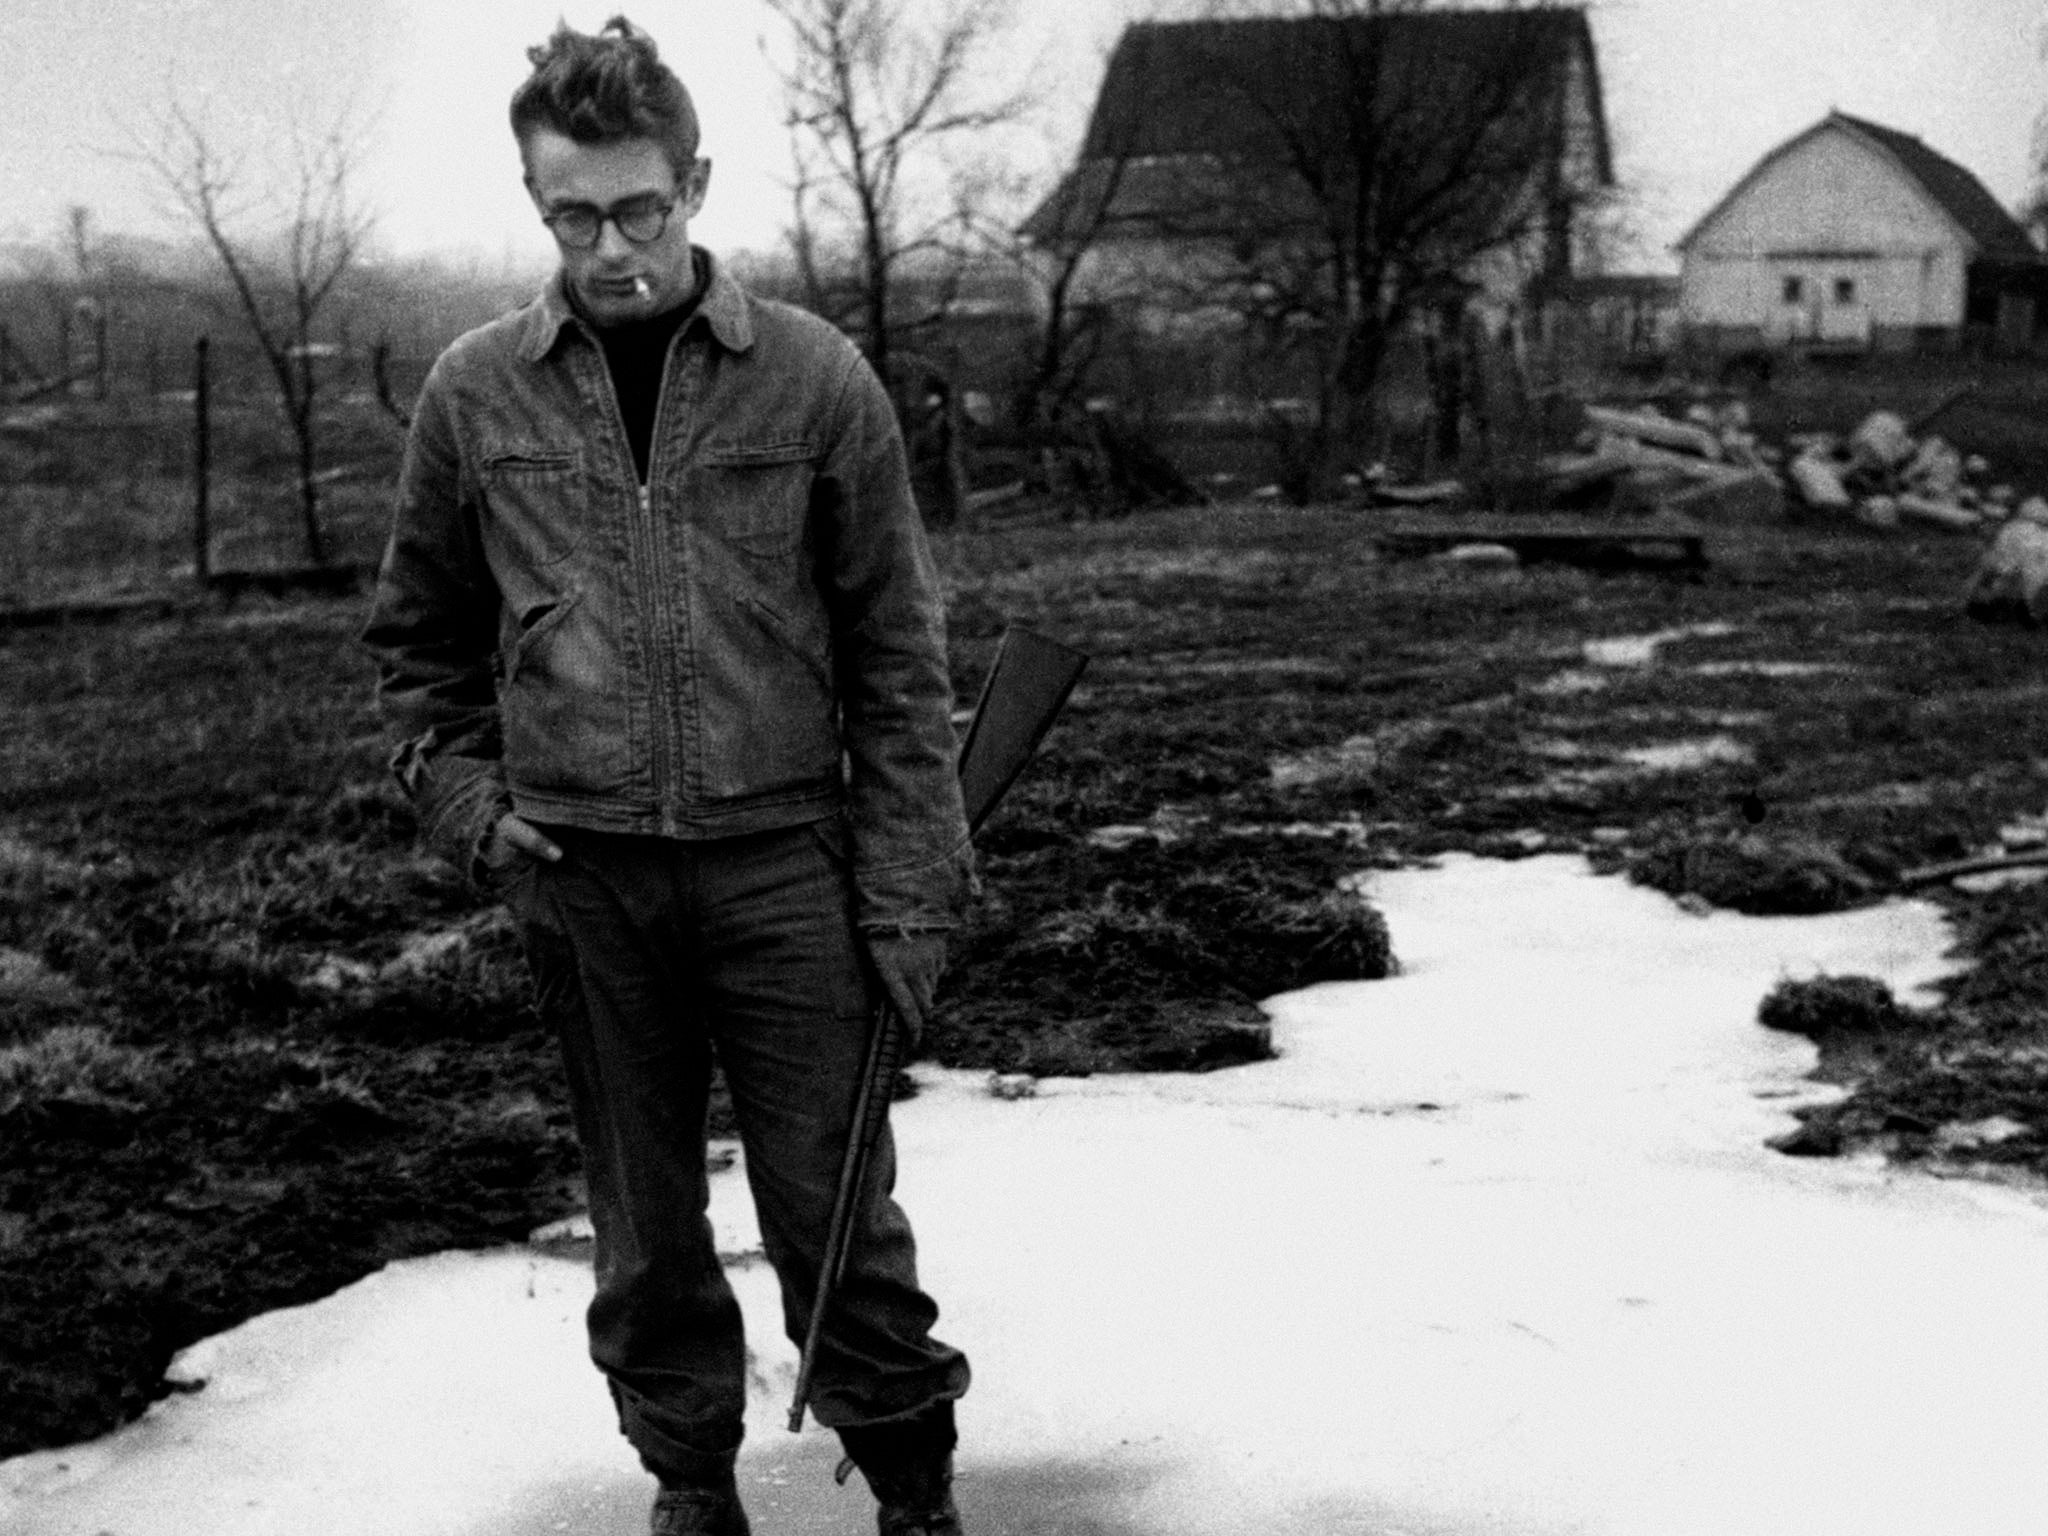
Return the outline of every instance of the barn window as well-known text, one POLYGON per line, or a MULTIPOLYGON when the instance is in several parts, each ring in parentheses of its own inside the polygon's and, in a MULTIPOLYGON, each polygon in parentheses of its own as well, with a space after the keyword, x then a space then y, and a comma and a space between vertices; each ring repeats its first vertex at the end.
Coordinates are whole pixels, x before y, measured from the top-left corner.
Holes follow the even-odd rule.
POLYGON ((1854 278, 1836 278, 1834 285, 1834 303, 1841 305, 1846 305, 1856 303, 1856 284, 1854 278))
POLYGON ((1783 301, 1788 304, 1795 304, 1802 301, 1804 293, 1803 280, 1799 275, 1787 276, 1783 281, 1783 301))

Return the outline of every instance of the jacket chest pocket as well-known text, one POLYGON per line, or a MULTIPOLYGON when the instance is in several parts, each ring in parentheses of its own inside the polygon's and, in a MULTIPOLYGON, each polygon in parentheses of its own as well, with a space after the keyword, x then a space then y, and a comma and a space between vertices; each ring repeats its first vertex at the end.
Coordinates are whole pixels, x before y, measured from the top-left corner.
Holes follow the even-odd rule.
POLYGON ((710 532, 747 554, 778 557, 796 549, 803 540, 817 455, 816 447, 804 441, 757 445, 722 445, 705 450, 693 472, 688 495, 691 516, 710 532))
POLYGON ((509 447, 487 454, 480 474, 487 516, 486 539, 496 538, 501 555, 520 565, 535 568, 556 564, 574 554, 586 535, 589 501, 580 454, 568 448, 509 447))

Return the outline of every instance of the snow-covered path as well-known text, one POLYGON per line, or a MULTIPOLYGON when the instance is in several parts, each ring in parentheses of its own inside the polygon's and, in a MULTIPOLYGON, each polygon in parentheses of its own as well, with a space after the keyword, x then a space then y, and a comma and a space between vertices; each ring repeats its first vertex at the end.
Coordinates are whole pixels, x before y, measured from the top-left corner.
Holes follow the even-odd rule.
MULTIPOLYGON (((978 1075, 931 1072, 898 1116, 904 1183, 947 1336, 973 1355, 978 1383, 964 1405, 960 1495, 975 1536, 1202 1536, 1258 1532, 1575 1536, 2040 1536, 2048 1522, 2048 1206, 2008 1189, 1771 1154, 1762 1144, 1803 1094, 1812 1048, 1754 1025, 1756 1002, 1779 976, 1822 970, 1880 975, 1903 993, 1939 973, 1947 935, 1930 907, 1903 904, 1828 919, 1701 918, 1561 857, 1374 876, 1405 972, 1394 981, 1326 986, 1275 1000, 1278 1061, 1202 1076, 1046 1081, 1034 1098, 997 1099, 978 1075)), ((191 1350, 180 1368, 209 1382, 103 1442, 0 1464, 0 1531, 9 1536, 309 1536, 642 1531, 647 1494, 581 1350, 588 1270, 566 1258, 509 1250, 398 1265, 314 1306, 269 1315, 191 1350)), ((772 1279, 739 1256, 733 1271, 762 1354, 743 1481, 760 1533, 871 1531, 866 1497, 830 1484, 831 1437, 782 1429, 794 1353, 775 1335, 772 1279)), ((723 1242, 738 1257, 753 1241, 738 1174, 717 1181, 723 1242)))

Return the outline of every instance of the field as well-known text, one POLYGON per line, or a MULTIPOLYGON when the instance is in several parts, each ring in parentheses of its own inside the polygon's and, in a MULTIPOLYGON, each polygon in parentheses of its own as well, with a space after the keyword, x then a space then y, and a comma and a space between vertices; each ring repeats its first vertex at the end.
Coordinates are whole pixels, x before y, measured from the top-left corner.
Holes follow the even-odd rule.
MULTIPOLYGON (((1226 1066, 1270 1051, 1257 998, 1318 979, 1382 974, 1389 936, 1341 882, 1347 871, 1466 850, 1500 858, 1569 850, 1686 900, 1760 911, 1820 911, 1882 899, 1906 868, 1968 853, 2048 806, 2048 638, 1965 620, 1959 597, 1977 542, 1792 523, 1717 529, 1699 581, 1653 569, 1487 568, 1377 556, 1364 512, 1254 504, 1078 524, 1051 520, 942 539, 959 695, 971 701, 1005 625, 1025 622, 1096 658, 1047 749, 982 836, 986 895, 950 974, 926 1052, 945 1064, 1039 1074, 1226 1066)), ((549 1038, 527 1005, 509 923, 413 850, 409 815, 387 779, 354 598, 283 603, 248 594, 146 618, 0 632, 0 1191, 0 1456, 104 1432, 151 1402, 173 1351, 256 1311, 315 1297, 399 1255, 515 1239, 578 1205, 576 1156, 549 1038)), ((2048 884, 1938 889, 1975 964, 1936 1009, 1826 1039, 1828 1070, 1855 1085, 1845 1103, 1812 1115, 1794 1151, 1880 1146, 1898 1158, 2048 1172, 2048 884), (1972 1150, 1952 1129, 1996 1116, 2018 1128, 1972 1150)), ((1988 452, 2036 472, 2025 412, 1978 403, 1988 452)), ((1808 407, 1781 394, 1781 428, 1808 407)))

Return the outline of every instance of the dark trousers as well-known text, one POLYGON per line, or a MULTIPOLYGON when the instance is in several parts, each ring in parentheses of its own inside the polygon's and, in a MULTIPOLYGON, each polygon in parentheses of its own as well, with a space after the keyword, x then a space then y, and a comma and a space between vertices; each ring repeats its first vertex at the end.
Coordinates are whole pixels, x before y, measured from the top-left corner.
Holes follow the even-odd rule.
MULTIPOLYGON (((672 1485, 717 1478, 741 1442, 747 1366, 739 1308, 719 1262, 706 1213, 705 1120, 714 1055, 729 1086, 765 1251, 780 1281, 786 1332, 803 1340, 865 1053, 873 986, 853 929, 841 824, 836 821, 699 843, 548 827, 566 855, 558 864, 536 863, 515 877, 509 898, 522 920, 540 1006, 559 1034, 589 1188, 598 1287, 588 1315, 591 1355, 608 1379, 624 1433, 650 1471, 672 1485)), ((959 1397, 969 1383, 966 1357, 930 1336, 938 1309, 917 1284, 912 1230, 894 1199, 895 1151, 886 1133, 870 1165, 864 1212, 816 1361, 812 1407, 818 1422, 838 1428, 895 1419, 959 1397)))

